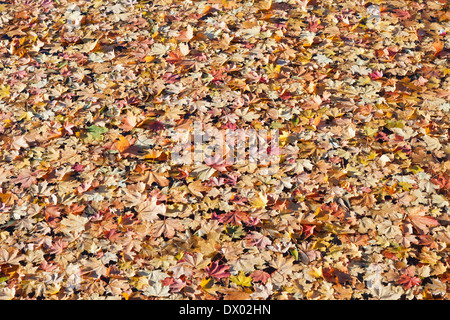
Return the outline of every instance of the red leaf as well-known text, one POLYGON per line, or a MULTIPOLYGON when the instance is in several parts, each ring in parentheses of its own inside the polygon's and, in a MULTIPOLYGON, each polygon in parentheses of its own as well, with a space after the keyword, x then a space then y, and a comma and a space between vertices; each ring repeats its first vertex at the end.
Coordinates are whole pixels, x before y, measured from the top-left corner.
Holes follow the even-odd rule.
POLYGON ((217 279, 224 278, 226 278, 230 276, 230 273, 226 271, 227 269, 228 271, 229 267, 228 265, 219 265, 217 261, 213 261, 210 266, 205 268, 205 270, 211 278, 212 277, 213 277, 217 279))
POLYGON ((226 224, 241 225, 243 221, 244 222, 248 221, 248 217, 246 213, 242 211, 238 210, 234 210, 236 211, 231 211, 219 217, 220 222, 226 224))
POLYGON ((260 270, 256 270, 250 274, 250 278, 251 277, 253 281, 257 282, 266 283, 269 278, 270 278, 270 274, 264 271, 260 270))
POLYGON ((266 247, 267 245, 271 245, 272 241, 267 237, 260 233, 255 231, 253 231, 247 235, 246 238, 249 246, 255 246, 259 249, 262 249, 266 247))
POLYGON ((414 286, 418 286, 421 282, 421 279, 417 277, 404 274, 396 281, 398 283, 396 284, 401 284, 405 290, 406 290, 414 286))

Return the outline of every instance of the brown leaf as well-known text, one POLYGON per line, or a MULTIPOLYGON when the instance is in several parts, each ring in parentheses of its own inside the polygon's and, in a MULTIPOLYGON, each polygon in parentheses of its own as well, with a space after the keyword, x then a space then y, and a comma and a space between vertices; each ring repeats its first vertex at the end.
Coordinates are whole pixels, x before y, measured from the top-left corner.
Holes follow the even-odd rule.
POLYGON ((142 175, 137 175, 130 177, 130 180, 134 182, 143 182, 149 186, 151 186, 154 182, 164 187, 169 185, 169 180, 163 175, 159 173, 152 171, 147 171, 142 175))
POLYGON ((156 238, 162 235, 163 233, 166 238, 173 238, 175 235, 175 231, 184 231, 184 227, 180 222, 180 220, 171 218, 166 218, 168 219, 160 220, 158 221, 153 224, 151 228, 152 236, 156 238))
POLYGON ((188 190, 194 195, 200 198, 203 198, 203 196, 202 192, 209 191, 211 188, 212 187, 204 186, 200 180, 196 180, 188 185, 188 190))

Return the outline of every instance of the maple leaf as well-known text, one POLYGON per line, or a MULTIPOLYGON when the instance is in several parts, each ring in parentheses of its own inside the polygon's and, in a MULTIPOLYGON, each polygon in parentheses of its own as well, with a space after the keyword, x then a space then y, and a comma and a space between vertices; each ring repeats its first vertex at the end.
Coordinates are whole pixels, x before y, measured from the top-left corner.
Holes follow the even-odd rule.
POLYGON ((381 79, 383 76, 383 72, 381 71, 375 71, 369 74, 369 75, 372 80, 374 80, 381 79))
POLYGON ((220 155, 215 155, 217 156, 206 158, 205 160, 205 164, 213 168, 218 171, 222 172, 226 172, 227 170, 226 165, 227 167, 227 165, 220 155))
POLYGON ((314 229, 316 228, 316 225, 305 224, 303 225, 302 226, 304 236, 305 234, 305 239, 309 237, 314 233, 314 229))
POLYGON ((159 173, 152 171, 148 170, 150 171, 146 171, 143 175, 135 175, 131 177, 130 178, 131 181, 136 182, 143 182, 149 186, 150 186, 154 183, 156 183, 163 187, 169 185, 169 180, 163 175, 159 173))
POLYGON ((167 218, 167 219, 156 221, 151 227, 151 231, 153 238, 157 238, 163 234, 167 238, 173 238, 175 235, 176 231, 184 231, 185 227, 182 225, 178 219, 171 218, 167 218))
POLYGON ((13 286, 12 288, 6 287, 2 287, 4 288, 0 288, 0 300, 10 300, 14 299, 16 292, 16 290, 13 286))
POLYGON ((407 290, 412 287, 414 286, 418 286, 422 282, 420 278, 415 276, 414 275, 414 270, 415 268, 416 267, 412 266, 405 269, 404 274, 401 275, 399 279, 396 280, 396 283, 401 284, 405 290, 407 290))
POLYGON ((69 243, 61 239, 58 239, 52 244, 48 251, 50 255, 51 254, 61 254, 67 246, 68 244, 69 243))
POLYGON ((178 278, 177 279, 173 279, 173 280, 169 285, 170 291, 173 292, 180 292, 185 286, 186 288, 187 282, 182 279, 178 278))
POLYGON ((1 247, 0 252, 0 265, 4 264, 17 265, 18 265, 21 260, 23 260, 23 256, 22 255, 18 255, 19 251, 16 249, 7 250, 1 247))
POLYGON ((62 230, 63 232, 68 233, 79 233, 85 230, 85 226, 89 219, 85 217, 81 216, 74 215, 70 212, 67 217, 68 218, 63 218, 61 222, 62 230))
POLYGON ((187 30, 183 31, 181 31, 177 39, 177 40, 182 42, 186 42, 190 41, 193 37, 193 29, 191 25, 188 25, 187 28, 187 30))
POLYGON ((188 185, 188 190, 194 195, 200 198, 203 198, 203 196, 202 192, 208 191, 212 188, 201 184, 203 183, 199 180, 196 180, 188 185))
POLYGON ((225 297, 224 295, 223 300, 234 300, 232 301, 239 300, 247 300, 251 299, 251 294, 248 292, 247 292, 246 288, 242 287, 237 287, 239 288, 228 288, 224 291, 225 297))
POLYGON ((265 284, 270 277, 270 274, 262 270, 254 270, 250 275, 252 278, 254 282, 260 282, 264 284, 265 284))
POLYGON ((219 217, 219 221, 225 224, 240 225, 243 223, 241 222, 247 222, 249 218, 246 212, 245 212, 238 210, 233 210, 235 211, 230 211, 224 214, 219 217))
POLYGON ((76 127, 76 125, 68 121, 65 121, 64 125, 63 123, 63 128, 65 132, 66 133, 70 135, 73 135, 74 133, 72 129, 75 127, 76 127))
POLYGON ((123 136, 119 136, 119 137, 115 144, 118 151, 121 153, 128 149, 130 146, 131 145, 129 141, 123 136))
POLYGON ((82 172, 84 171, 84 167, 86 166, 80 164, 77 162, 71 167, 74 171, 78 172, 82 172))
POLYGON ((166 212, 166 205, 162 203, 158 205, 157 202, 157 198, 155 197, 150 198, 152 199, 147 199, 143 202, 139 203, 136 207, 136 210, 138 214, 138 219, 142 221, 147 222, 153 223, 155 220, 159 219, 158 214, 164 215, 166 212))
POLYGON ((87 127, 87 131, 88 135, 92 136, 93 139, 98 140, 102 140, 103 138, 103 134, 107 132, 108 130, 107 128, 95 125, 90 125, 92 126, 87 127))
POLYGON ((259 249, 263 249, 267 246, 272 244, 272 241, 267 237, 260 233, 256 231, 253 231, 248 234, 245 238, 247 241, 248 245, 252 246, 256 246, 259 249))
POLYGON ((402 19, 407 19, 411 18, 411 13, 410 15, 409 11, 400 9, 395 9, 394 11, 394 15, 400 17, 402 19))
POLYGON ((156 282, 153 284, 148 286, 143 292, 143 294, 147 296, 160 297, 166 297, 170 295, 170 288, 169 286, 165 286, 160 282, 156 282))
POLYGON ((218 265, 220 264, 216 261, 213 261, 210 266, 206 267, 205 270, 207 273, 209 277, 213 277, 217 279, 226 278, 230 276, 230 273, 227 271, 230 267, 227 265, 218 265))
POLYGON ((259 299, 257 298, 264 300, 268 299, 274 292, 272 283, 269 283, 265 285, 263 284, 255 284, 254 287, 255 291, 250 295, 252 299, 259 299))
POLYGON ((292 274, 295 268, 294 264, 295 260, 293 257, 286 258, 280 253, 276 253, 275 255, 276 259, 275 257, 270 263, 270 267, 271 266, 276 269, 279 273, 284 274, 292 274))
POLYGON ((203 165, 203 164, 197 168, 193 170, 192 175, 193 175, 198 178, 202 181, 204 181, 210 178, 216 171, 214 168, 207 165, 203 165))
POLYGON ((166 61, 172 64, 176 64, 175 65, 179 64, 183 62, 183 57, 184 57, 183 53, 179 50, 176 50, 169 52, 168 56, 166 59, 166 61))
POLYGON ((215 294, 219 287, 214 285, 214 280, 211 276, 211 278, 204 278, 200 283, 200 287, 206 292, 211 294, 215 294))
POLYGON ((443 42, 438 40, 439 41, 434 42, 433 45, 432 45, 436 52, 435 52, 434 56, 438 56, 444 49, 444 45, 443 42))
POLYGON ((407 217, 408 219, 418 231, 424 234, 428 233, 430 231, 428 227, 434 227, 439 225, 439 223, 436 219, 429 216, 424 216, 427 212, 426 208, 422 207, 416 207, 412 209, 411 209, 407 217))
POLYGON ((197 252, 193 254, 184 254, 183 258, 178 261, 179 264, 185 265, 191 267, 195 269, 199 269, 199 270, 204 268, 209 264, 210 260, 209 258, 205 258, 203 254, 199 252, 197 252))
POLYGON ((270 9, 272 6, 272 0, 258 0, 255 4, 256 7, 260 10, 267 11, 265 10, 270 10, 270 9))
POLYGON ((11 147, 16 150, 20 150, 22 148, 27 149, 25 148, 29 148, 29 146, 27 142, 24 137, 25 136, 14 137, 12 144, 11 142, 11 147))
POLYGON ((127 114, 122 118, 122 122, 119 126, 119 128, 123 129, 125 131, 130 131, 137 126, 137 118, 133 113, 129 112, 127 112, 127 114))
POLYGON ((266 194, 262 192, 257 192, 259 193, 256 193, 255 197, 250 198, 249 201, 252 206, 256 208, 265 208, 268 202, 268 198, 266 194))
POLYGON ((47 272, 51 272, 59 267, 58 266, 58 265, 51 263, 50 263, 45 260, 43 260, 39 267, 41 269, 47 272))
POLYGON ((245 276, 245 273, 242 271, 240 271, 238 275, 235 275, 229 277, 230 281, 238 285, 238 286, 247 287, 251 287, 252 285, 252 278, 250 277, 245 276))
POLYGON ((27 169, 23 169, 17 177, 11 180, 13 183, 18 184, 20 183, 22 188, 26 189, 32 185, 37 183, 36 172, 32 172, 31 170, 27 169))

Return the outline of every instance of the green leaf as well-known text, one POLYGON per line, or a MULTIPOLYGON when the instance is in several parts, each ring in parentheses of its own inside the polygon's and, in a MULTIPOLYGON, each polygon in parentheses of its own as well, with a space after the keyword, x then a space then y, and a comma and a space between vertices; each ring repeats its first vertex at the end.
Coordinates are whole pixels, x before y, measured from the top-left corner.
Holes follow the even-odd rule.
POLYGON ((228 234, 233 238, 239 238, 245 235, 246 234, 242 226, 238 225, 240 226, 227 225, 225 229, 228 234))
POLYGON ((99 140, 103 139, 103 134, 107 132, 108 130, 108 129, 104 127, 100 127, 95 125, 92 125, 87 128, 87 133, 92 136, 93 139, 99 140))
POLYGON ((274 129, 278 129, 283 127, 283 124, 281 122, 273 121, 270 126, 270 128, 274 129))

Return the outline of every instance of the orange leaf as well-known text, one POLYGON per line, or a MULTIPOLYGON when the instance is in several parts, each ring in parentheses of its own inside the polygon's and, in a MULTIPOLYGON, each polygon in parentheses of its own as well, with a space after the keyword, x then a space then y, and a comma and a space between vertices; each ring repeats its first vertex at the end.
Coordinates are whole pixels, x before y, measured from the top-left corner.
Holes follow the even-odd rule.
POLYGON ((130 147, 130 143, 129 142, 124 136, 120 136, 118 141, 116 141, 116 146, 117 150, 121 153, 130 147))
POLYGON ((443 51, 444 47, 444 45, 442 41, 438 40, 437 42, 433 43, 433 46, 436 51, 434 55, 435 56, 436 56, 441 52, 443 51))
POLYGON ((258 9, 263 11, 270 10, 272 6, 272 0, 261 0, 257 2, 256 1, 255 5, 258 9))

